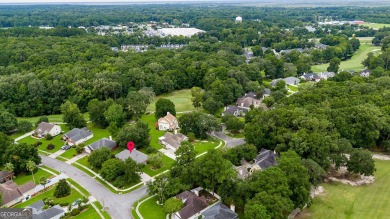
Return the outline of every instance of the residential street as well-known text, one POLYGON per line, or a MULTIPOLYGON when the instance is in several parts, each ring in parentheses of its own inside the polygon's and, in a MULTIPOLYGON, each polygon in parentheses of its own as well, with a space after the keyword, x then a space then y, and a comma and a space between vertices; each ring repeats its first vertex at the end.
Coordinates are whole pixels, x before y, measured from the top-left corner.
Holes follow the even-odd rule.
POLYGON ((225 146, 225 147, 229 148, 233 148, 237 146, 242 145, 246 143, 244 138, 233 138, 226 135, 222 132, 213 132, 211 135, 216 137, 222 140, 226 143, 225 146))
POLYGON ((130 193, 121 195, 113 193, 94 179, 82 171, 73 166, 52 158, 46 156, 40 155, 42 159, 42 164, 46 166, 50 167, 64 173, 83 187, 103 205, 111 216, 112 218, 119 219, 125 219, 132 218, 131 213, 131 208, 134 202, 139 199, 147 195, 146 187, 143 187, 134 191, 130 193))

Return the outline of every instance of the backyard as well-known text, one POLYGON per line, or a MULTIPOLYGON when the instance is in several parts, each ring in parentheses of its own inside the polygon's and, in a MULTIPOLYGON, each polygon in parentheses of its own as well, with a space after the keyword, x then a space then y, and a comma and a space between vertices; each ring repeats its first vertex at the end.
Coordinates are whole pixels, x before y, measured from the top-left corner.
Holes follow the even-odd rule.
POLYGON ((157 121, 157 119, 155 119, 155 115, 153 114, 149 114, 147 115, 143 115, 141 118, 141 120, 149 125, 150 131, 149 133, 151 138, 150 145, 151 146, 157 149, 157 150, 162 148, 162 147, 158 142, 158 138, 164 135, 165 133, 165 131, 158 131, 160 130, 156 129, 155 124, 157 121))
POLYGON ((321 185, 325 188, 324 194, 314 199, 311 207, 303 211, 299 218, 321 218, 325 219, 332 218, 378 218, 390 218, 390 212, 388 208, 390 204, 390 190, 388 185, 390 185, 390 161, 375 160, 377 172, 375 174, 375 182, 370 185, 355 187, 339 183, 325 184, 321 185))
POLYGON ((180 112, 193 110, 197 109, 192 105, 191 96, 191 90, 189 89, 183 89, 185 90, 173 91, 172 93, 160 95, 156 97, 152 103, 147 107, 146 111, 149 112, 154 112, 155 110, 155 104, 158 99, 163 98, 171 100, 175 105, 176 112, 180 112))

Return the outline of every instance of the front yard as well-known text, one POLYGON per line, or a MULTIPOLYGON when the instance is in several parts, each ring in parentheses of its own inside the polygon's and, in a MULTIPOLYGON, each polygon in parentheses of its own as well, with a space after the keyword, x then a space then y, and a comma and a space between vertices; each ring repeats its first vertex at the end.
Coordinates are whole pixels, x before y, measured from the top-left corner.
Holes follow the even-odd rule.
POLYGON ((143 169, 142 167, 142 171, 146 173, 147 174, 152 177, 158 174, 170 169, 173 166, 174 160, 164 155, 163 154, 162 163, 163 161, 163 166, 160 168, 156 170, 154 170, 152 169, 150 164, 147 164, 143 169))
POLYGON ((218 146, 220 142, 219 140, 211 138, 210 138, 205 141, 198 141, 193 144, 197 153, 197 155, 205 152, 218 146))
MULTIPOLYGON (((139 206, 139 211, 143 218, 147 219, 151 218, 156 219, 165 219, 166 217, 166 212, 164 211, 162 206, 157 204, 157 198, 156 196, 152 198, 151 198, 144 202, 139 206)), ((138 217, 139 216, 135 217, 138 218, 138 217)))
MULTIPOLYGON (((21 185, 26 183, 30 181, 33 181, 33 178, 31 172, 27 173, 22 173, 16 176, 17 177, 12 180, 19 185, 21 185)), ((38 169, 37 172, 34 173, 34 176, 36 184, 39 184, 39 179, 42 177, 50 178, 53 175, 41 169, 38 169)))

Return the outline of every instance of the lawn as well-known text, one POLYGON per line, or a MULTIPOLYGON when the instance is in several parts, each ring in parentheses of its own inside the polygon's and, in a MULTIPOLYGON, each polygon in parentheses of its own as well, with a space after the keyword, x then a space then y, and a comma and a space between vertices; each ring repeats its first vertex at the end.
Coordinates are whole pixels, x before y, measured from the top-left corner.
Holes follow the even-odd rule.
POLYGON ((294 92, 297 92, 298 91, 298 87, 295 86, 287 85, 288 89, 294 92))
POLYGON ((373 23, 366 23, 361 25, 366 26, 370 28, 377 29, 385 27, 390 27, 390 24, 373 23))
POLYGON ((106 219, 110 219, 111 218, 109 214, 104 210, 103 209, 102 205, 97 201, 94 202, 94 203, 96 206, 101 212, 106 219))
MULTIPOLYGON (((58 123, 63 122, 63 116, 62 114, 58 114, 56 115, 48 115, 49 122, 58 123)), ((35 117, 17 117, 18 122, 21 121, 27 121, 33 124, 34 124, 38 121, 41 116, 37 116, 35 117)), ((89 114, 88 113, 84 113, 84 117, 88 122, 89 118, 89 114)))
POLYGON ((27 201, 14 206, 12 207, 15 208, 22 208, 30 205, 38 201, 47 197, 53 197, 55 203, 62 203, 66 204, 67 203, 71 203, 79 198, 82 198, 82 195, 72 188, 71 190, 71 194, 69 196, 61 198, 55 198, 54 196, 55 186, 49 188, 44 192, 36 196, 35 196, 27 201))
MULTIPOLYGON (((30 181, 33 181, 33 178, 31 172, 29 173, 22 173, 18 175, 17 175, 15 179, 13 179, 16 184, 20 185, 24 184, 30 181)), ((41 169, 38 169, 34 174, 35 181, 38 185, 39 181, 39 179, 44 176, 44 177, 49 178, 53 175, 52 174, 45 171, 41 169)))
POLYGON ((72 219, 99 219, 100 217, 100 216, 96 211, 91 205, 88 205, 88 208, 81 213, 73 217, 70 218, 72 219))
MULTIPOLYGON (((362 61, 367 58, 367 54, 373 50, 374 50, 374 53, 378 54, 380 47, 378 46, 374 46, 371 44, 361 44, 361 45, 358 51, 353 55, 351 59, 344 61, 341 62, 340 67, 340 71, 343 70, 355 70, 355 71, 363 69, 365 67, 362 65, 362 61)), ((329 64, 327 63, 325 64, 311 66, 313 67, 311 68, 313 72, 325 72, 329 64)))
POLYGON ((191 96, 191 91, 190 89, 187 89, 183 90, 173 91, 172 93, 160 95, 156 97, 154 101, 147 107, 146 111, 149 112, 154 112, 155 110, 155 103, 156 103, 158 99, 163 98, 171 100, 175 105, 176 112, 180 112, 193 110, 197 109, 192 105, 191 96))
POLYGON ((84 193, 81 195, 89 196, 90 194, 86 189, 78 184, 73 180, 69 178, 65 179, 69 182, 68 183, 72 185, 81 191, 81 193, 84 193))
POLYGON ((165 131, 160 131, 155 128, 155 124, 157 121, 157 119, 155 119, 155 115, 154 114, 150 114, 148 115, 143 115, 141 118, 142 121, 148 123, 150 130, 149 134, 150 134, 151 139, 150 146, 155 147, 153 148, 159 149, 163 148, 158 142, 158 138, 164 135, 165 133, 165 131))
POLYGON ((156 196, 144 202, 139 206, 139 211, 143 218, 164 219, 166 218, 166 213, 163 209, 163 207, 157 204, 157 198, 156 196))
POLYGON ((164 155, 163 156, 163 165, 160 169, 154 170, 152 169, 150 164, 148 164, 141 170, 144 172, 150 176, 152 176, 151 177, 163 172, 171 168, 174 162, 174 160, 164 155))
POLYGON ((209 150, 210 149, 217 147, 220 142, 218 140, 214 139, 208 139, 207 142, 201 141, 197 141, 199 142, 194 143, 195 151, 198 153, 196 154, 200 154, 209 150))
MULTIPOLYGON (((88 160, 88 156, 86 156, 76 161, 78 163, 85 166, 86 167, 90 168, 88 169, 93 169, 93 167, 89 164, 88 160)), ((98 172, 98 170, 93 170, 96 171, 98 172)))
POLYGON ((374 184, 364 186, 356 187, 351 186, 339 183, 329 184, 324 184, 325 194, 315 198, 311 207, 303 212, 299 218, 321 218, 325 219, 332 218, 351 218, 349 219, 357 218, 390 218, 390 212, 388 209, 390 205, 390 190, 388 185, 390 185, 390 161, 385 161, 375 160, 377 172, 375 174, 375 180, 374 184))

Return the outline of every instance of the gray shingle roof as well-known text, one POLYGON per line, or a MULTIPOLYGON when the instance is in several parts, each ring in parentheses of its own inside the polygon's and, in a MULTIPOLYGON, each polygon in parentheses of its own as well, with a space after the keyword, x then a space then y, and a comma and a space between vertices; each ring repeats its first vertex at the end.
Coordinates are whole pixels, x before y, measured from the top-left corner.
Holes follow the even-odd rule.
POLYGON ((61 207, 60 205, 56 205, 46 210, 42 211, 38 211, 34 213, 33 211, 33 219, 50 219, 59 215, 63 214, 65 212, 61 207))
POLYGON ((224 110, 223 113, 225 114, 229 114, 234 115, 235 112, 241 111, 245 113, 249 111, 249 110, 245 108, 232 105, 227 106, 227 109, 224 110))
POLYGON ((71 139, 74 142, 76 142, 91 135, 93 135, 93 133, 85 128, 79 129, 80 128, 75 128, 65 134, 66 137, 71 139))
POLYGON ((106 147, 110 149, 111 151, 115 146, 116 148, 117 143, 116 142, 106 138, 103 138, 99 140, 90 144, 89 146, 88 144, 88 148, 92 149, 91 150, 91 151, 100 149, 104 147, 106 147))
POLYGON ((220 202, 218 202, 203 212, 202 211, 203 218, 201 219, 234 219, 238 218, 238 215, 229 208, 220 202))
POLYGON ((265 88, 264 90, 264 94, 270 95, 271 94, 271 90, 269 88, 265 88))
POLYGON ((262 170, 264 170, 268 168, 277 164, 276 157, 277 159, 277 155, 273 152, 269 150, 262 148, 259 154, 256 156, 255 161, 254 163, 259 166, 262 170))
POLYGON ((37 134, 44 135, 48 134, 55 125, 51 123, 43 122, 41 122, 38 127, 37 127, 35 131, 37 134))
POLYGON ((115 157, 123 161, 124 161, 128 158, 130 158, 135 161, 135 162, 139 164, 139 163, 143 163, 147 161, 148 157, 147 155, 135 149, 134 149, 131 154, 129 150, 124 150, 119 153, 115 155, 115 157))

